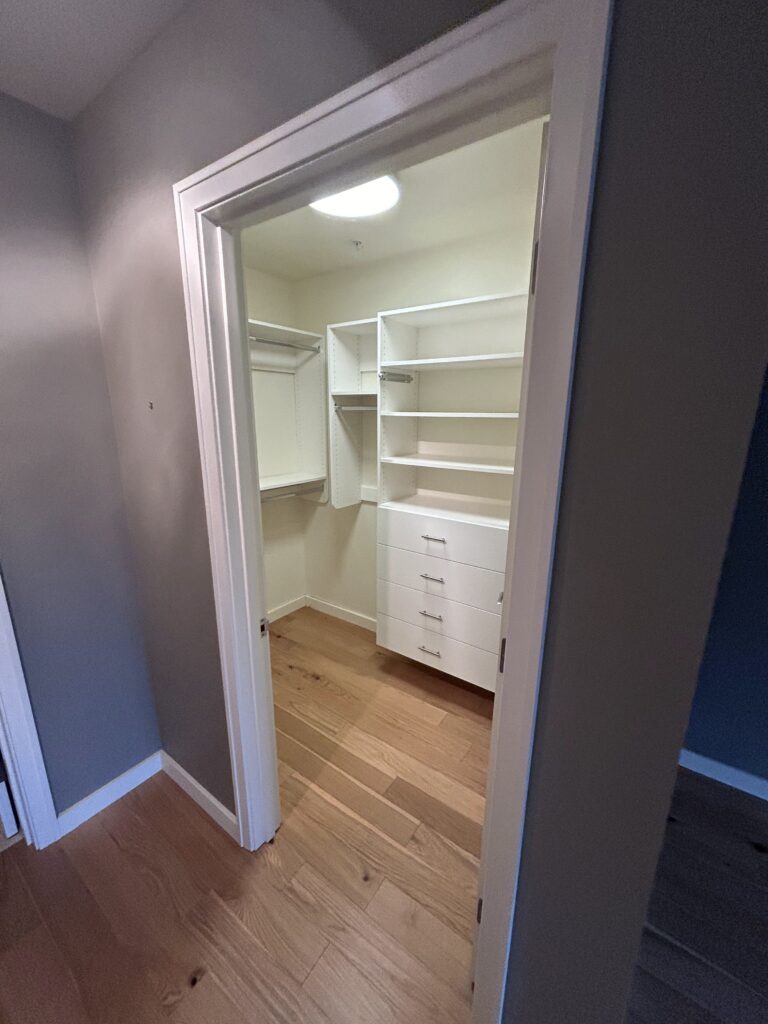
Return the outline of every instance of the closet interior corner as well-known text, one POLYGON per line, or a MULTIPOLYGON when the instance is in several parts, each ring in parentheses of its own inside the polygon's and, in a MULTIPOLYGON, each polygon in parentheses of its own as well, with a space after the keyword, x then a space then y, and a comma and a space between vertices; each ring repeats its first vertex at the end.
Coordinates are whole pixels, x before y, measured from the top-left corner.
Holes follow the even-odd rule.
MULTIPOLYGON (((248 322, 248 355, 261 502, 262 541, 279 755, 296 778, 330 758, 335 770, 354 772, 367 758, 387 775, 397 761, 448 777, 459 801, 476 807, 465 791, 482 792, 493 694, 497 681, 511 501, 517 447, 544 118, 508 127, 414 163, 392 167, 400 199, 388 211, 347 219, 304 206, 242 230, 241 249, 248 322)), ((312 779, 321 787, 338 778, 319 769, 312 779)), ((466 850, 475 857, 479 839, 474 835, 466 850)), ((370 764, 358 781, 368 787, 370 764)), ((379 792, 397 804, 393 789, 379 792)))

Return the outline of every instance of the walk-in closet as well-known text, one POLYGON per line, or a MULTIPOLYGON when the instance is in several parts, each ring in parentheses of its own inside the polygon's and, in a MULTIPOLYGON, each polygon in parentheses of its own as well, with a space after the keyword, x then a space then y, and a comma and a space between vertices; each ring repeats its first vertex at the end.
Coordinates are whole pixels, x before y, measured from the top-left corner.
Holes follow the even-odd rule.
POLYGON ((384 179, 247 228, 241 238, 254 427, 259 473, 264 563, 283 820, 282 834, 319 869, 358 900, 395 926, 398 916, 418 908, 450 954, 449 967, 468 985, 492 707, 499 661, 511 499, 524 375, 526 329, 545 123, 539 118, 437 154, 384 179), (432 898, 423 871, 445 875, 450 861, 451 899, 432 898))

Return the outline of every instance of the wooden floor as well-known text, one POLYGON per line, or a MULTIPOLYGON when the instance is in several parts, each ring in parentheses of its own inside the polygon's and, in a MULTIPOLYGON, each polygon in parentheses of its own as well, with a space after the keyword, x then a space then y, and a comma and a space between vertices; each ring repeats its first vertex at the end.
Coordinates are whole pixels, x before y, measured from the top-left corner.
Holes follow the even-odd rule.
POLYGON ((0 1022, 12 1024, 284 1024, 439 1024, 469 1021, 469 973, 492 700, 411 662, 375 648, 370 632, 304 609, 273 624, 271 642, 284 821, 274 843, 251 855, 238 848, 166 777, 160 774, 42 853, 18 844, 0 857, 0 1022))
POLYGON ((767 803, 680 768, 649 908, 630 1003, 628 1024, 764 1024, 768 1021, 768 807, 767 803))

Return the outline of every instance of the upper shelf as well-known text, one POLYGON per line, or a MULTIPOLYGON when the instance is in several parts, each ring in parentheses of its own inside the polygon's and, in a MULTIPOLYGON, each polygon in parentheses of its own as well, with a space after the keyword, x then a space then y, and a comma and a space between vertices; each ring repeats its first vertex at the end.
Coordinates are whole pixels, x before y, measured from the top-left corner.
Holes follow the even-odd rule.
POLYGON ((316 353, 320 351, 320 344, 323 339, 322 335, 311 332, 260 321, 248 318, 248 325, 249 343, 260 343, 309 351, 316 353))
POLYGON ((304 472, 295 472, 297 473, 281 474, 260 478, 259 483, 260 493, 267 494, 278 492, 284 489, 319 489, 324 483, 327 475, 304 472))
POLYGON ((522 366, 523 352, 510 352, 504 353, 470 355, 436 358, 389 361, 381 361, 381 370, 409 370, 417 372, 444 370, 496 369, 522 366))
POLYGON ((485 457, 476 459, 469 459, 465 456, 449 455, 436 455, 415 452, 396 456, 386 456, 381 458, 381 463, 438 469, 447 469, 463 471, 512 475, 514 471, 514 466, 504 460, 485 457))

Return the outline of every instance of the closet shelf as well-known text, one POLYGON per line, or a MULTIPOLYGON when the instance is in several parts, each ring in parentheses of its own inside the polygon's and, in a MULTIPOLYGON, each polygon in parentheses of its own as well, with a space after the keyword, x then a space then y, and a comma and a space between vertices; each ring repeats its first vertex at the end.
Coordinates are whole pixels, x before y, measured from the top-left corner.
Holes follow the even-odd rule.
POLYGON ((330 394, 334 397, 343 398, 341 397, 350 398, 377 397, 379 392, 376 390, 361 390, 357 391, 339 390, 332 390, 330 394))
POLYGON ((469 460, 464 456, 438 455, 429 455, 416 452, 397 456, 385 456, 381 458, 381 463, 429 468, 511 475, 514 471, 514 465, 500 459, 469 460))
POLYGON ((249 341, 253 344, 264 344, 303 350, 317 355, 320 351, 320 344, 323 340, 321 335, 297 329, 248 318, 249 341))
POLYGON ((521 366, 523 361, 523 352, 498 353, 409 360, 381 361, 381 370, 411 370, 421 372, 443 370, 494 369, 517 367, 521 366))
POLYGON ((515 420, 519 418, 519 412, 445 412, 423 411, 382 411, 381 415, 384 417, 421 418, 470 419, 490 419, 515 420))
POLYGON ((401 498, 382 502, 378 507, 422 515, 435 516, 440 518, 449 517, 457 521, 467 522, 504 529, 508 528, 510 515, 509 502, 503 500, 462 495, 454 493, 424 490, 401 498))
POLYGON ((259 482, 260 492, 265 494, 290 488, 307 489, 313 485, 323 486, 327 475, 309 474, 303 471, 298 473, 282 474, 260 478, 259 482))

